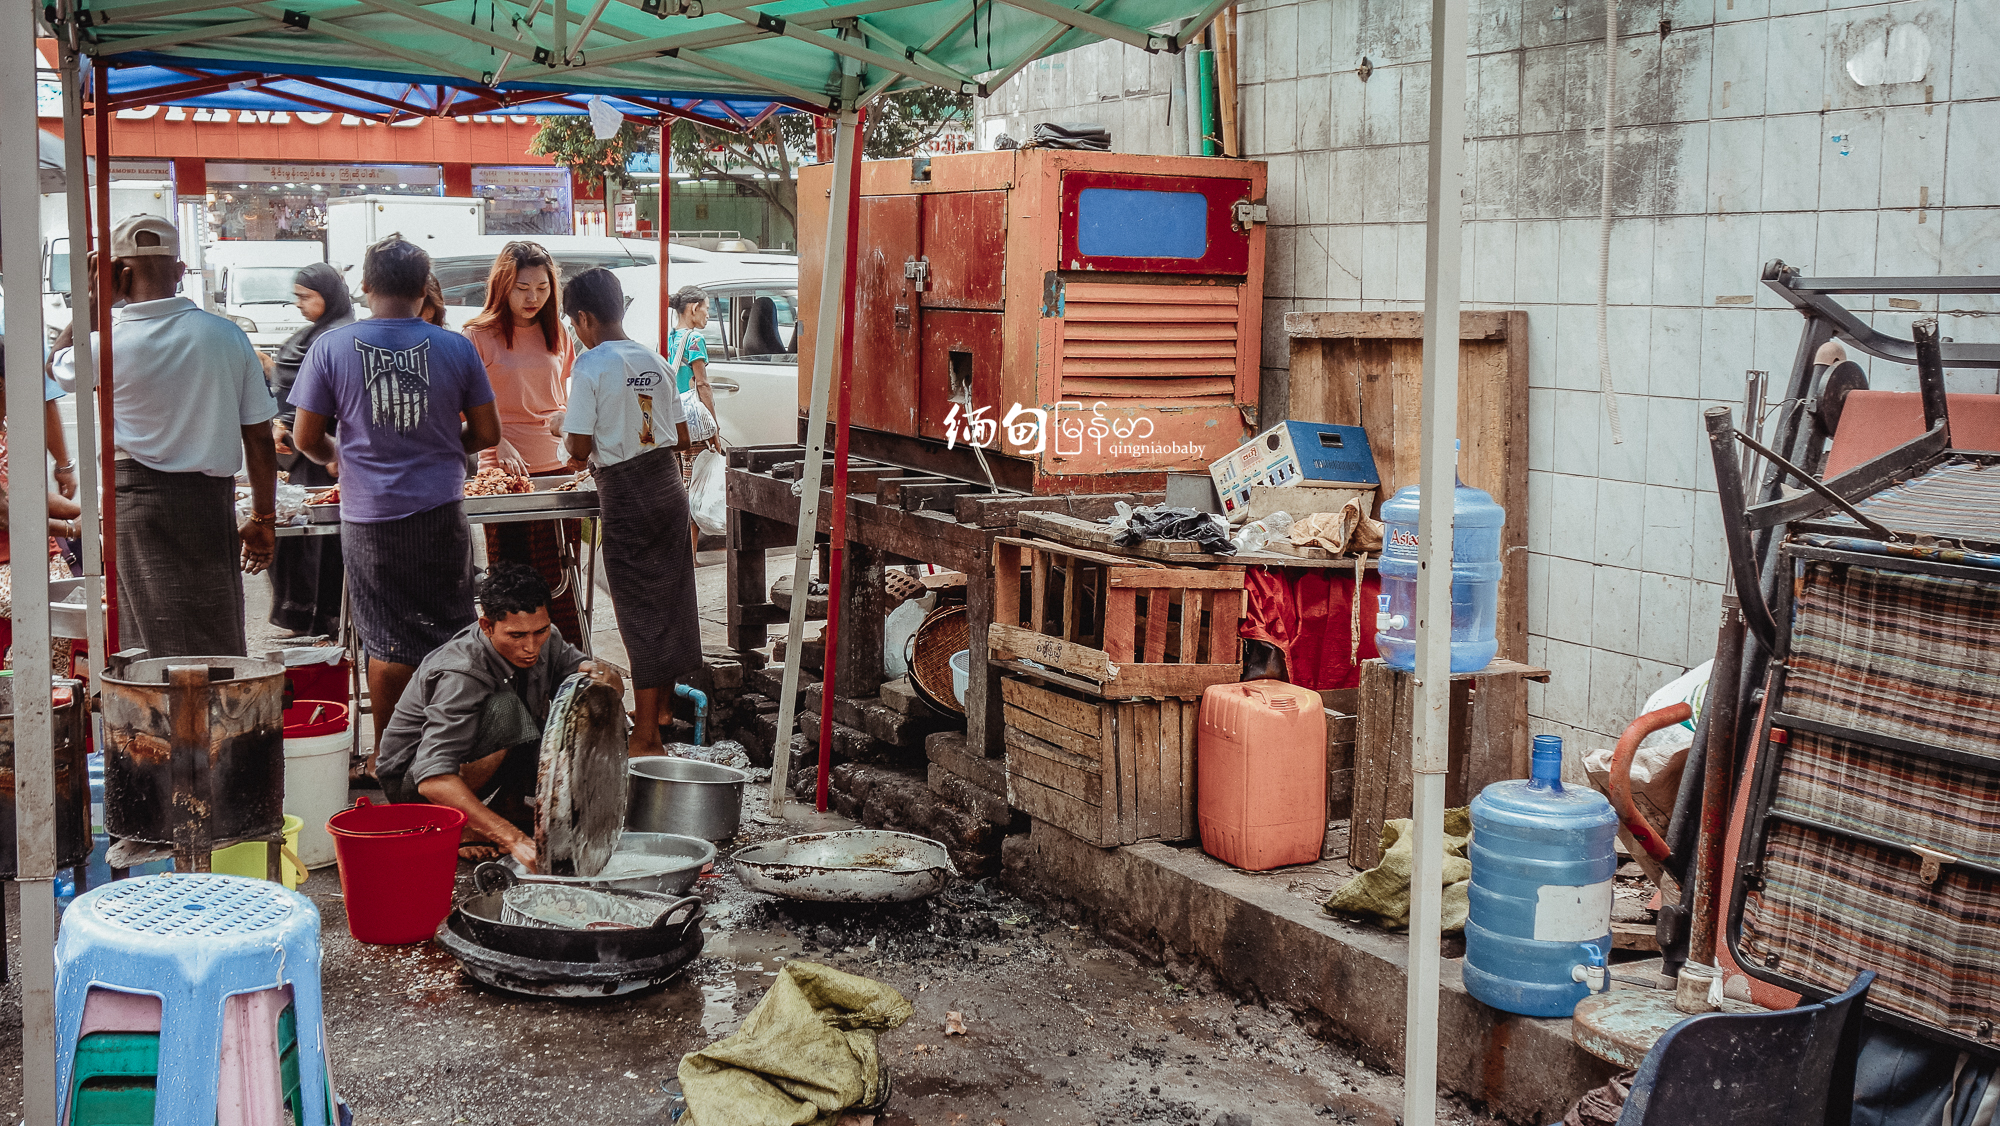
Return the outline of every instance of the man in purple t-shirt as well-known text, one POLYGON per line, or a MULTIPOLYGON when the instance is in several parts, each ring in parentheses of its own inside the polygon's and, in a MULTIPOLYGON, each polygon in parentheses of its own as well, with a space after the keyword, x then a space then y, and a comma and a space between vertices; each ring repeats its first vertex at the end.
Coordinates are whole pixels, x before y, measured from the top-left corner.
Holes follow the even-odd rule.
POLYGON ((366 649, 377 744, 420 660, 474 620, 471 538, 462 503, 466 455, 497 445, 501 427, 484 366, 471 342, 418 317, 431 265, 424 250, 394 235, 368 248, 363 265, 363 291, 373 317, 322 334, 307 353, 289 397, 296 410, 294 448, 337 474, 341 496, 341 545, 353 617, 366 649), (337 443, 329 430, 337 422, 337 443))

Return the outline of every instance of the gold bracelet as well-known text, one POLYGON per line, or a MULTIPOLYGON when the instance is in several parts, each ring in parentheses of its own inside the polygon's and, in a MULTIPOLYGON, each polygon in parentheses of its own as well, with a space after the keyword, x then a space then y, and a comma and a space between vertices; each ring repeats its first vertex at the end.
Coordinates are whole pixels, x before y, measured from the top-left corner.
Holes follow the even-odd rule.
POLYGON ((253 512, 247 520, 252 524, 262 524, 275 527, 277 520, 276 513, 259 513, 253 512))

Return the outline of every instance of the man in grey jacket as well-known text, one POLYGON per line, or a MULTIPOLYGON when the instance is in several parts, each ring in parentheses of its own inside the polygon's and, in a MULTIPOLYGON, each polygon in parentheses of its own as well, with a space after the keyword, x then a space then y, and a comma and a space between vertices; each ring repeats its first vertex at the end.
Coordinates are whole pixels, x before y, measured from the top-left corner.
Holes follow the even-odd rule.
POLYGON ((509 853, 528 871, 536 871, 537 856, 531 833, 533 813, 526 800, 536 791, 542 730, 557 690, 570 675, 580 671, 622 693, 619 675, 590 661, 550 624, 548 587, 534 570, 517 563, 495 563, 478 590, 480 617, 423 659, 383 733, 377 771, 387 796, 394 802, 429 802, 462 810, 468 818, 462 857, 476 862, 509 853))

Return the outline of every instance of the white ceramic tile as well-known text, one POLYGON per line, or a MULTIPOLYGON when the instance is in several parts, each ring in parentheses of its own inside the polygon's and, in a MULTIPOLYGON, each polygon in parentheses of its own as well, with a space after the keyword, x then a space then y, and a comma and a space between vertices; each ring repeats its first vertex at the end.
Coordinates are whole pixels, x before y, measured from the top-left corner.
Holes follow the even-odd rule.
POLYGON ((1568 80, 1569 51, 1561 46, 1527 50, 1522 63, 1518 111, 1520 131, 1528 133, 1544 133, 1575 126, 1563 120, 1564 85, 1568 80))
POLYGON ((1649 573, 1642 576, 1639 615, 1638 655, 1649 659, 1679 663, 1686 658, 1689 618, 1689 580, 1675 576, 1649 573))
POLYGON ((1664 131, 1657 175, 1662 179, 1657 194, 1659 212, 1664 215, 1703 215, 1712 205, 1707 192, 1710 144, 1710 124, 1705 121, 1676 124, 1664 131))
POLYGON ((1885 145, 1882 110, 1868 109, 1829 113, 1819 116, 1821 149, 1820 160, 1819 206, 1824 209, 1872 209, 1878 205, 1885 159, 1901 159, 1904 138, 1893 136, 1895 154, 1889 154, 1885 145))
POLYGON ((1545 620, 1545 629, 1550 638, 1583 645, 1591 644, 1594 616, 1592 602, 1592 589, 1594 566, 1586 562, 1553 556, 1547 558, 1549 591, 1561 594, 1549 603, 1545 620))
POLYGON ((1756 214, 1727 214, 1708 217, 1705 239, 1704 305, 1735 306, 1737 302, 1723 299, 1749 297, 1754 305, 1761 282, 1759 228, 1764 217, 1756 214))
POLYGON ((1687 664, 1692 668, 1712 659, 1715 653, 1720 623, 1720 608, 1723 587, 1721 583, 1696 581, 1690 588, 1687 664))
POLYGON ((1663 12, 1671 21, 1673 29, 1661 45, 1659 72, 1660 91, 1667 103, 1663 119, 1681 122, 1705 120, 1710 116, 1713 82, 1713 31, 1706 18, 1690 23, 1663 12))
MULTIPOLYGON (((1552 466, 1557 473, 1571 475, 1576 479, 1595 481, 1598 472, 1599 396, 1595 391, 1557 390, 1556 395, 1556 420, 1552 466)), ((1559 483, 1558 498, 1562 494, 1559 483)))
MULTIPOLYGON (((1718 22, 1715 28, 1710 112, 1714 118, 1746 118, 1759 116, 1764 112, 1768 47, 1768 21, 1755 19, 1723 24, 1718 11, 1718 22)), ((1752 0, 1733 0, 1740 5, 1752 0)))
POLYGON ((1325 74, 1296 79, 1293 106, 1297 116, 1296 147, 1301 151, 1327 149, 1332 145, 1330 80, 1325 74))
MULTIPOLYGON (((1528 639, 1527 652, 1527 660, 1530 665, 1541 668, 1547 668, 1547 639, 1531 632, 1528 639)), ((1538 681, 1526 681, 1527 708, 1531 717, 1538 716, 1544 711, 1546 686, 1538 681)))
POLYGON ((1298 75, 1298 44, 1300 23, 1296 4, 1269 9, 1265 14, 1263 49, 1266 56, 1263 65, 1265 79, 1272 83, 1281 83, 1298 75))
POLYGON ((1649 400, 1648 484, 1674 488, 1693 489, 1699 478, 1698 462, 1707 452, 1705 434, 1700 421, 1700 400, 1656 397, 1649 400))
POLYGON ((1815 242, 1816 254, 1810 272, 1823 276, 1868 276, 1875 273, 1877 214, 1874 210, 1859 211, 1824 211, 1819 214, 1815 242))
POLYGON ((1356 175, 1361 191, 1361 221, 1369 223, 1392 222, 1400 207, 1399 199, 1402 151, 1400 146, 1375 146, 1350 150, 1344 154, 1348 159, 1358 161, 1356 175))
POLYGON ((1511 222, 1477 223, 1477 253, 1473 275, 1473 299, 1489 305, 1509 305, 1514 301, 1516 269, 1516 236, 1518 224, 1511 222))
POLYGON ((1825 63, 1827 18, 1821 10, 1769 20, 1764 113, 1773 114, 1805 113, 1816 114, 1823 108, 1827 75, 1825 63))
MULTIPOLYGON (((1601 392, 1597 395, 1599 432, 1598 446, 1599 474, 1608 483, 1642 484, 1647 473, 1649 434, 1649 400, 1644 394, 1621 392, 1608 401, 1601 392), (1613 401, 1618 413, 1618 435, 1624 440, 1615 442, 1610 413, 1613 401)), ((1614 344, 1613 363, 1616 370, 1621 355, 1614 344)), ((1635 560, 1626 565, 1638 565, 1635 560)))
MULTIPOLYGON (((1551 220, 1530 220, 1518 224, 1516 236, 1516 301, 1524 303, 1552 303, 1558 300, 1560 276, 1559 263, 1559 223, 1551 220)), ((1552 362, 1554 354, 1552 350, 1548 353, 1552 362)))
POLYGON ((1651 311, 1649 307, 1610 305, 1607 310, 1608 340, 1614 389, 1621 395, 1642 396, 1648 393, 1651 346, 1651 311))
POLYGON ((1654 251, 1657 241, 1656 222, 1650 218, 1626 218, 1613 220, 1609 276, 1609 302, 1621 305, 1646 305, 1651 303, 1654 272, 1654 251))
POLYGON ((1934 209, 1926 211, 1883 210, 1876 213, 1877 224, 1875 273, 1884 276, 1925 276, 1940 273, 1944 252, 1945 212, 1934 209))
POLYGON ((1938 207, 1959 202, 1950 198, 1945 191, 1945 143, 1952 121, 1945 107, 1911 107, 1894 107, 1880 111, 1884 141, 1879 198, 1880 206, 1887 208, 1938 207))
POLYGON ((1769 14, 1769 0, 1715 0, 1714 20, 1718 25, 1733 21, 1760 21, 1769 14))
MULTIPOLYGON (((1574 476, 1560 473, 1552 476, 1552 489, 1549 507, 1549 552, 1551 556, 1587 563, 1595 557, 1595 533, 1597 521, 1597 497, 1599 482, 1593 477, 1574 476)), ((1553 589, 1574 590, 1574 586, 1565 585, 1553 589)))
POLYGON ((1553 503, 1553 474, 1531 468, 1528 474, 1528 545, 1531 553, 1546 554, 1550 552, 1550 522, 1553 503))
POLYGON ((1320 183, 1316 205, 1323 210, 1326 222, 1344 224, 1362 222, 1362 197, 1371 187, 1363 177, 1366 150, 1337 150, 1324 154, 1325 179, 1320 183))
POLYGON ((1822 151, 1834 148, 1817 115, 1770 116, 1764 119, 1763 164, 1761 191, 1761 208, 1766 211, 1802 211, 1818 207, 1818 188, 1822 151))
POLYGON ((1595 311, 1594 304, 1563 304, 1554 310, 1558 325, 1557 352, 1557 386, 1565 389, 1594 391, 1600 387, 1600 376, 1596 346, 1595 311))
POLYGON ((1241 120, 1241 131, 1240 143, 1247 156, 1260 157, 1269 151, 1264 142, 1264 95, 1265 87, 1261 85, 1244 85, 1239 88, 1239 116, 1241 120))
POLYGON ((1323 75, 1333 69, 1335 44, 1332 38, 1331 21, 1335 0, 1304 0, 1297 7, 1297 72, 1301 75, 1323 75))
POLYGON ((1357 143, 1371 145, 1396 144, 1399 140, 1401 105, 1401 80, 1397 69, 1383 68, 1375 71, 1361 89, 1361 113, 1357 143))
POLYGON ((1712 308, 1704 310, 1700 386, 1702 398, 1732 403, 1742 401, 1745 370, 1754 366, 1754 310, 1743 308, 1712 308))
POLYGON ((1369 302, 1392 300, 1396 297, 1398 252, 1397 246, 1398 230, 1394 225, 1372 223, 1360 227, 1362 242, 1361 299, 1369 302))
POLYGON ((2000 4, 1974 2, 1957 4, 1953 29, 1954 41, 1950 66, 1949 98, 1958 99, 1989 98, 2000 96, 2000 67, 1994 66, 1994 49, 2000 42, 2000 4))
POLYGON ((1636 658, 1629 655, 1608 653, 1600 649, 1592 654, 1588 725, 1594 733, 1605 739, 1606 746, 1637 716, 1650 689, 1641 692, 1637 677, 1638 663, 1636 658))
POLYGON ((1399 147, 1400 158, 1396 166, 1398 185, 1395 198, 1397 205, 1394 212, 1395 221, 1409 223, 1424 223, 1427 218, 1428 192, 1428 162, 1426 146, 1412 144, 1399 147))
POLYGON ((1271 154, 1267 159, 1267 200, 1271 225, 1275 228, 1281 225, 1293 225, 1304 221, 1303 209, 1297 194, 1298 183, 1297 176, 1298 156, 1289 152, 1271 154))
POLYGON ((1473 218, 1483 220, 1516 220, 1522 215, 1516 190, 1520 145, 1516 138, 1500 139, 1470 141, 1468 147, 1473 165, 1468 194, 1473 218))
POLYGON ((1430 105, 1430 69, 1427 60, 1425 64, 1397 67, 1401 75, 1400 108, 1398 139, 1406 144, 1426 141, 1429 135, 1430 105))
POLYGON ((1759 228, 1758 273, 1753 277, 1754 285, 1748 291, 1755 296, 1757 305, 1767 308, 1790 308, 1780 296, 1761 283, 1761 272, 1764 264, 1776 259, 1805 268, 1815 260, 1818 225, 1818 215, 1808 211, 1770 212, 1760 217, 1759 228))
POLYGON ((1582 723, 1588 716, 1591 669, 1594 654, 1587 645, 1568 642, 1552 636, 1547 643, 1546 667, 1550 669, 1551 676, 1544 693, 1543 719, 1559 724, 1582 723))
MULTIPOLYGON (((2000 209, 1954 209, 1943 213, 1940 226, 1944 236, 1941 272, 1948 274, 1992 275, 2000 272, 2000 209)), ((1955 297, 1948 298, 1953 308, 1980 304, 1980 297, 1955 297)), ((1992 297, 1984 298, 1986 308, 1991 308, 1992 297)), ((1970 340, 1968 335, 1956 339, 1970 340)))
POLYGON ((1399 301, 1421 303, 1424 298, 1426 283, 1426 227, 1419 223, 1403 223, 1396 226, 1398 237, 1398 272, 1396 297, 1399 301))
POLYGON ((1635 568, 1640 566, 1642 537, 1644 526, 1644 495, 1646 486, 1637 483, 1607 479, 1598 481, 1597 519, 1593 543, 1593 560, 1608 567, 1635 568))
POLYGON ((1729 564, 1721 519, 1721 510, 1715 494, 1711 492, 1697 495, 1694 511, 1693 554, 1693 572, 1691 577, 1699 581, 1720 581, 1727 577, 1729 564))
POLYGON ((1298 227, 1294 249, 1295 296, 1307 299, 1319 299, 1327 296, 1328 261, 1331 251, 1330 228, 1323 226, 1298 227))
MULTIPOLYGON (((1555 306, 1533 306, 1528 309, 1528 356, 1529 384, 1531 388, 1555 388, 1556 382, 1557 348, 1559 312, 1555 306)), ((1526 303, 1519 300, 1517 294, 1517 305, 1526 303)), ((1517 254, 1519 232, 1517 229, 1517 254)))
MULTIPOLYGON (((1656 307, 1651 311, 1652 323, 1648 391, 1653 398, 1691 398, 1699 394, 1702 336, 1701 331, 1702 311, 1698 309, 1656 307)), ((1656 431, 1662 426, 1657 404, 1652 422, 1656 431)), ((1652 456, 1655 460, 1664 455, 1657 445, 1652 456)))
POLYGON ((1649 572, 1682 577, 1690 575, 1693 565, 1692 540, 1696 494, 1689 489, 1650 485, 1645 490, 1645 524, 1641 550, 1641 567, 1649 572))
POLYGON ((1520 96, 1521 68, 1520 55, 1513 52, 1483 56, 1474 60, 1478 73, 1477 85, 1470 88, 1476 92, 1476 105, 1470 109, 1468 124, 1469 135, 1478 137, 1508 135, 1518 132, 1520 127, 1520 96))
POLYGON ((1595 568, 1593 594, 1593 624, 1592 643, 1595 648, 1623 654, 1636 654, 1639 646, 1639 615, 1642 584, 1640 571, 1610 566, 1595 568))
POLYGON ((1711 213, 1739 213, 1755 211, 1761 206, 1765 124, 1763 119, 1717 119, 1708 124, 1707 194, 1704 210, 1711 213))
POLYGON ((1651 229, 1653 240, 1650 275, 1652 287, 1651 301, 1657 305, 1698 307, 1703 304, 1702 293, 1707 221, 1700 216, 1654 219, 1651 229))
POLYGON ((1333 226, 1322 229, 1328 248, 1328 259, 1326 267, 1324 297, 1330 300, 1358 300, 1362 295, 1361 279, 1364 257, 1362 228, 1358 226, 1333 226))
POLYGON ((1953 206, 1987 206, 2000 204, 2000 179, 1992 173, 2000 162, 2000 102, 1955 103, 1949 110, 1949 163, 1946 170, 1946 201, 1953 206))

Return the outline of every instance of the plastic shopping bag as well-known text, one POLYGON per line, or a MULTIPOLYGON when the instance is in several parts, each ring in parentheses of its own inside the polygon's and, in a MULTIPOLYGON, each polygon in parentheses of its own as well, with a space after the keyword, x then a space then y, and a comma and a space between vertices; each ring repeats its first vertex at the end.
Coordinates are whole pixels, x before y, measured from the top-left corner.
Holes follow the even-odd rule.
POLYGON ((724 456, 710 449, 704 449, 696 457, 689 486, 689 501, 695 523, 702 533, 710 535, 722 535, 726 533, 726 466, 724 456))

